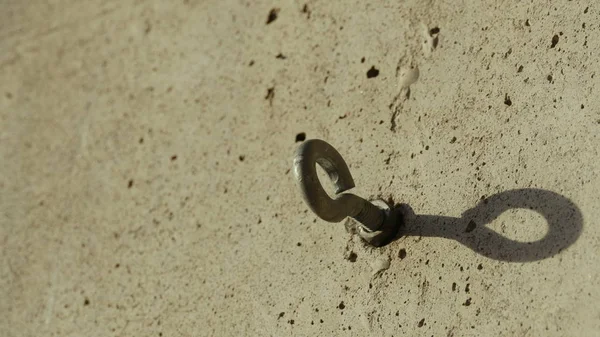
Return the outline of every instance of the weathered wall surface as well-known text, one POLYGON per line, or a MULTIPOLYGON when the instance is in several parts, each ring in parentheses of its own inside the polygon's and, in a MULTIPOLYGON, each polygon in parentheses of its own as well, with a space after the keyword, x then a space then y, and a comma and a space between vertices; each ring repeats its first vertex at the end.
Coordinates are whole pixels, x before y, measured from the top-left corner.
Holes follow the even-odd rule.
POLYGON ((595 336, 600 330, 600 227, 600 182, 599 7, 592 1, 523 2, 519 1, 304 1, 176 1, 91 1, 86 3, 66 0, 45 4, 5 1, 0 17, 0 242, 0 336, 287 336, 595 336), (404 236, 379 250, 367 247, 340 224, 330 224, 316 218, 301 200, 290 169, 298 134, 331 142, 349 163, 360 196, 389 198, 409 205, 417 215, 408 219, 404 236))

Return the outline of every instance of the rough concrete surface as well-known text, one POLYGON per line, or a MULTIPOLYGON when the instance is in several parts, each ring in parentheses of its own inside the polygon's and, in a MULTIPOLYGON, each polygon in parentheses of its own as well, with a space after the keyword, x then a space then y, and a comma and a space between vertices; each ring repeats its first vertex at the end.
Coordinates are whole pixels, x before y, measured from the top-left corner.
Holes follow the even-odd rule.
POLYGON ((593 1, 235 1, 231 0, 181 1, 2 1, 0 15, 0 336, 598 336, 600 332, 600 152, 600 5, 593 1), (367 198, 391 199, 402 205, 405 219, 402 235, 384 248, 368 248, 341 223, 326 223, 307 210, 290 171, 293 153, 303 134, 330 142, 348 162, 357 186, 352 192, 367 198))

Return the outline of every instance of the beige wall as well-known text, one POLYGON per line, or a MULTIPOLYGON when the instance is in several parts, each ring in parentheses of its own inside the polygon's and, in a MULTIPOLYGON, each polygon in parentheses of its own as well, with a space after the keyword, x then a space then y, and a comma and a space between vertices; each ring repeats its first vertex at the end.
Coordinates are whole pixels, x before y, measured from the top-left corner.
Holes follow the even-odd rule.
POLYGON ((5 336, 503 336, 595 336, 600 330, 599 195, 600 183, 599 6, 590 1, 521 2, 517 1, 275 1, 56 1, 49 3, 4 0, 0 14, 0 335, 5 336), (409 204, 418 216, 409 221, 406 235, 381 249, 372 249, 345 231, 343 223, 331 224, 316 218, 303 203, 290 170, 298 132, 332 143, 347 160, 357 185, 356 193, 366 198, 382 197, 409 204), (532 249, 526 244, 542 238, 550 227, 551 238, 532 249), (269 11, 278 7, 277 19, 267 24, 269 11), (418 80, 407 78, 410 68, 419 70, 418 80), (474 219, 481 223, 465 234, 466 226, 474 219), (380 72, 375 78, 366 76, 372 67, 380 72), (486 209, 481 197, 494 202, 486 209))

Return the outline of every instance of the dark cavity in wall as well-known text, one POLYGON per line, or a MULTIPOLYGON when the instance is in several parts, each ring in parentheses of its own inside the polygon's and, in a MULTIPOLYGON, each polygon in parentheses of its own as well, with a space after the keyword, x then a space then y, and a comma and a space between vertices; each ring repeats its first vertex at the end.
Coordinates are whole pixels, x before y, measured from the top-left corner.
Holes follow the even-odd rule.
POLYGON ((557 44, 559 41, 559 36, 556 34, 555 34, 552 39, 551 43, 551 47, 549 48, 554 48, 557 44))
POLYGON ((303 132, 296 134, 296 136, 295 141, 297 142, 301 142, 305 140, 306 138, 306 134, 303 132))
POLYGON ((278 14, 280 10, 279 8, 275 8, 271 9, 268 15, 268 17, 266 23, 267 25, 271 23, 277 19, 278 15, 278 14))
POLYGON ((469 233, 476 229, 476 224, 472 219, 468 224, 465 230, 466 233, 469 233))
POLYGON ((308 4, 304 4, 303 9, 302 7, 302 11, 305 15, 306 13, 307 19, 310 19, 311 13, 310 8, 309 10, 308 4))
POLYGON ((269 105, 272 106, 273 101, 275 93, 274 91, 274 87, 272 87, 267 89, 267 93, 265 97, 265 99, 269 101, 269 105))
POLYGON ((367 78, 374 78, 378 76, 380 71, 373 66, 367 71, 366 76, 367 74, 367 78))
POLYGON ((355 261, 356 263, 357 258, 357 254, 354 252, 350 252, 349 257, 348 255, 347 260, 354 263, 355 261))

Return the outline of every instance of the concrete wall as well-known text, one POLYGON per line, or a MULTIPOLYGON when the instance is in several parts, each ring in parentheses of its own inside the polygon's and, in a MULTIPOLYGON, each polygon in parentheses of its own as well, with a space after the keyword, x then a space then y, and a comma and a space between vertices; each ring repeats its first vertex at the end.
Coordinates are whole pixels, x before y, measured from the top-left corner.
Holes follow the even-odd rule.
POLYGON ((599 6, 594 1, 215 1, 88 1, 58 0, 47 3, 4 0, 0 19, 0 336, 597 336, 600 330, 600 227, 600 180, 599 6), (373 249, 345 230, 344 223, 328 223, 315 217, 303 202, 290 169, 300 133, 332 143, 346 159, 358 187, 352 192, 367 198, 383 198, 410 205, 415 215, 406 217, 403 236, 383 248, 373 249))

